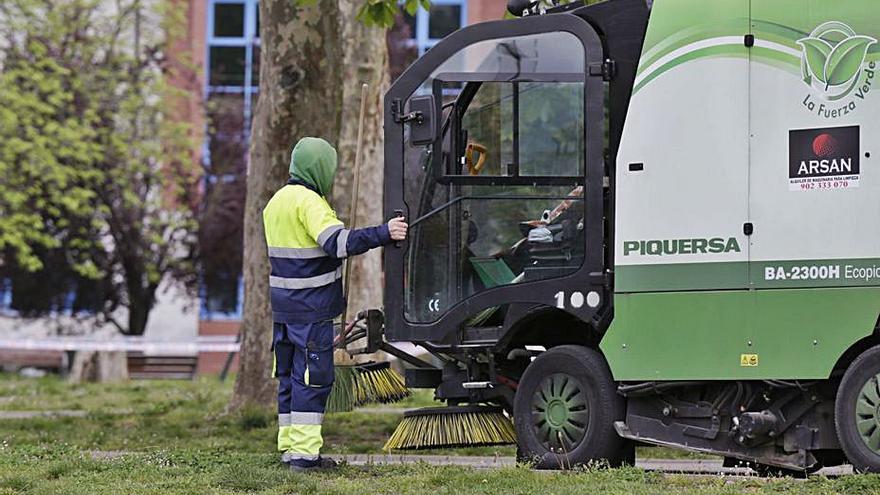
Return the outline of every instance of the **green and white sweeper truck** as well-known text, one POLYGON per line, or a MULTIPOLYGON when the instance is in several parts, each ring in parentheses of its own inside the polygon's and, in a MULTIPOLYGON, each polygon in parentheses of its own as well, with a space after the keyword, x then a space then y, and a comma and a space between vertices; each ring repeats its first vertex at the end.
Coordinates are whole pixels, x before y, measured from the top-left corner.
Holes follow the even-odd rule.
POLYGON ((383 349, 405 356, 408 386, 433 388, 448 407, 408 414, 409 429, 393 436, 389 449, 509 442, 514 428, 520 457, 547 469, 604 459, 614 465, 633 461, 635 444, 663 445, 713 454, 762 470, 803 473, 848 461, 858 470, 880 471, 880 28, 880 4, 866 0, 609 0, 586 6, 577 2, 550 8, 527 0, 509 2, 517 18, 463 27, 432 48, 395 81, 385 96, 385 214, 405 214, 411 226, 409 240, 385 251, 385 307, 368 318, 367 350, 383 349), (417 344, 436 357, 429 362, 403 354, 391 345, 403 341, 417 344))

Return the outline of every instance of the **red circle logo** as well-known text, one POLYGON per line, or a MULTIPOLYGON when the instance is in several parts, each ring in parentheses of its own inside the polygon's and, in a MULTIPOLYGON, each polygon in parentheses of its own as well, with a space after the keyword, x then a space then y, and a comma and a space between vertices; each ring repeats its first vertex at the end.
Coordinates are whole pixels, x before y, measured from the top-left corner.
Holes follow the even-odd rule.
POLYGON ((836 150, 838 143, 834 137, 827 133, 824 133, 817 136, 814 140, 812 146, 813 151, 817 157, 823 158, 832 155, 836 150))

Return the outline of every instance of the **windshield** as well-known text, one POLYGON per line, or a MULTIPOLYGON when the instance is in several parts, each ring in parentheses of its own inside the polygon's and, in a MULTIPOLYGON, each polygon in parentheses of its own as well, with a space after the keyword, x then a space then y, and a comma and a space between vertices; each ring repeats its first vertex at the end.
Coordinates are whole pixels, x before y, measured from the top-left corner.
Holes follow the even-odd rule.
MULTIPOLYGON (((411 212, 411 238, 406 255, 405 317, 413 323, 434 322, 455 304, 475 294, 494 287, 562 276, 576 271, 585 259, 583 186, 585 146, 584 117, 584 55, 581 42, 568 32, 551 33, 479 42, 458 52, 438 68, 415 94, 433 93, 443 101, 443 138, 431 146, 413 146, 406 142, 405 198, 411 212)), ((473 316, 471 324, 485 322, 485 312, 473 316)))

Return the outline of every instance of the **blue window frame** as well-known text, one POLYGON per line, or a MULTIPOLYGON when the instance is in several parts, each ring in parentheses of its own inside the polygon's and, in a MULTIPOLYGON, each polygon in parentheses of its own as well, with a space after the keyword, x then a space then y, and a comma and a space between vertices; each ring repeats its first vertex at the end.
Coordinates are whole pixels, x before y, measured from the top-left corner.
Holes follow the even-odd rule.
POLYGON ((249 121, 253 101, 258 89, 259 46, 260 48, 258 0, 208 0, 207 26, 205 94, 220 93, 245 94, 244 107, 245 120, 249 121))
POLYGON ((12 309, 12 281, 8 278, 4 277, 0 279, 0 316, 6 316, 15 317, 19 315, 17 311, 12 309))
POLYGON ((432 0, 430 10, 419 9, 413 19, 407 15, 407 20, 413 28, 413 42, 418 51, 418 56, 422 55, 447 35, 467 24, 467 0, 432 0))
POLYGON ((0 276, 0 316, 11 317, 30 317, 41 316, 54 317, 65 316, 82 317, 96 314, 100 310, 103 295, 96 292, 96 287, 100 285, 100 281, 93 281, 77 277, 76 275, 68 275, 61 280, 55 279, 50 282, 50 290, 35 290, 32 283, 25 283, 23 287, 16 287, 16 281, 46 280, 47 274, 45 270, 34 274, 19 271, 15 276, 0 276))
POLYGON ((225 296, 234 298, 234 304, 216 297, 209 297, 207 293, 207 286, 202 282, 199 295, 200 299, 200 319, 208 321, 236 320, 240 320, 242 317, 244 294, 244 284, 241 276, 239 275, 234 289, 234 293, 225 294, 225 296))
MULTIPOLYGON (((259 84, 259 21, 258 0, 207 0, 207 12, 206 67, 204 89, 209 120, 202 149, 202 158, 205 169, 205 190, 233 183, 241 177, 242 167, 247 168, 251 118, 259 84)), ((412 35, 406 46, 420 56, 453 31, 467 24, 467 0, 432 0, 431 10, 419 9, 415 16, 406 16, 412 35)), ((240 274, 219 274, 219 276, 203 277, 200 290, 201 318, 208 320, 240 319, 242 314, 243 286, 240 274)))
MULTIPOLYGON (((204 92, 208 117, 206 137, 202 147, 202 158, 205 171, 205 191, 209 194, 214 188, 226 186, 236 187, 235 182, 243 179, 247 166, 251 119, 259 84, 259 13, 257 0, 209 0, 207 4, 207 33, 205 59, 204 92)), ((203 278, 200 290, 201 318, 210 320, 241 319, 243 295, 243 283, 240 273, 223 273, 203 278)))

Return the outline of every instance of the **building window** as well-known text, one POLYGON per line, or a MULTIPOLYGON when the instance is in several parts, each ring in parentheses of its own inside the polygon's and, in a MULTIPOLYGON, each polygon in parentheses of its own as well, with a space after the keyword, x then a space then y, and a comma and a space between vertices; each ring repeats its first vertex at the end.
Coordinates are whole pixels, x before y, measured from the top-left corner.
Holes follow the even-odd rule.
MULTIPOLYGON (((200 239, 202 250, 201 319, 240 319, 242 306, 242 283, 241 276, 243 207, 251 120, 259 85, 259 16, 257 0, 208 0, 205 89, 208 126, 207 138, 202 152, 205 171, 205 194, 200 239)), ((402 14, 388 36, 392 77, 396 77, 415 60, 443 38, 467 23, 467 0, 433 0, 430 10, 419 9, 414 16, 402 14)))
POLYGON ((8 265, 0 268, 0 316, 33 318, 45 316, 82 316, 93 315, 102 310, 105 300, 113 298, 107 296, 114 290, 107 279, 94 280, 82 277, 67 266, 65 248, 46 250, 37 249, 45 266, 36 272, 30 272, 13 265, 8 265))
POLYGON ((419 9, 414 16, 402 11, 388 35, 390 70, 392 79, 396 79, 407 67, 442 39, 467 24, 467 0, 432 0, 430 10, 419 9))
POLYGON ((254 0, 208 0, 205 86, 207 125, 206 141, 203 150, 203 164, 205 168, 205 193, 200 230, 200 243, 202 247, 201 318, 206 319, 237 319, 241 317, 242 297, 242 283, 241 276, 243 208, 252 110, 255 106, 259 83, 259 58, 260 54, 258 1, 254 0))
POLYGON ((463 26, 467 24, 467 2, 463 0, 432 0, 430 10, 419 9, 414 17, 409 15, 404 12, 404 16, 412 29, 412 38, 415 46, 418 50, 418 56, 422 55, 442 39, 463 26))

